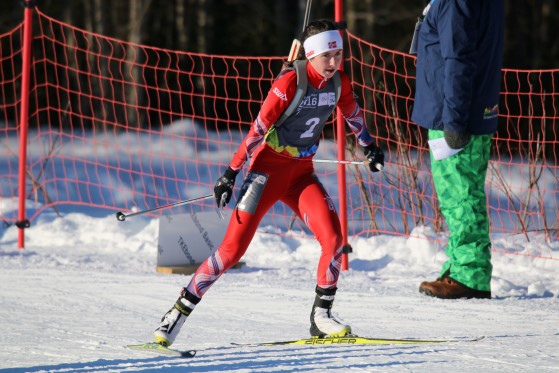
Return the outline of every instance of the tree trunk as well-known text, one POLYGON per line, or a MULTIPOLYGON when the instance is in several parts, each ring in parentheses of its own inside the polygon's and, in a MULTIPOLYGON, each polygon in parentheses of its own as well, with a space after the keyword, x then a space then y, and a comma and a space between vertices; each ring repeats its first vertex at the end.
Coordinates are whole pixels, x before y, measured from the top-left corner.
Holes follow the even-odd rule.
POLYGON ((141 118, 138 109, 141 100, 143 89, 141 83, 143 82, 141 69, 137 66, 142 56, 138 56, 139 47, 133 44, 141 45, 143 41, 142 29, 143 21, 151 4, 151 0, 130 0, 129 5, 129 24, 127 41, 129 42, 126 49, 126 59, 128 66, 127 71, 123 71, 124 83, 128 85, 125 89, 126 95, 126 101, 127 107, 126 114, 127 116, 126 121, 128 125, 141 126, 141 118))
POLYGON ((177 35, 177 45, 176 49, 183 51, 187 50, 188 44, 188 29, 186 26, 186 20, 185 13, 186 9, 185 4, 185 0, 177 0, 175 4, 175 10, 174 14, 175 24, 175 31, 177 35))

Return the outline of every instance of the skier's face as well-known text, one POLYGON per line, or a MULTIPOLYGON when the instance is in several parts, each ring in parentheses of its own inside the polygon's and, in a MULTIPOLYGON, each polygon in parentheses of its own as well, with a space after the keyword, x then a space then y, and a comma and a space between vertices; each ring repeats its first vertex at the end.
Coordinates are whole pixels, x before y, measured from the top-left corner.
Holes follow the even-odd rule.
POLYGON ((309 60, 314 69, 322 76, 327 79, 330 79, 339 68, 343 58, 343 49, 334 50, 325 52, 309 60))

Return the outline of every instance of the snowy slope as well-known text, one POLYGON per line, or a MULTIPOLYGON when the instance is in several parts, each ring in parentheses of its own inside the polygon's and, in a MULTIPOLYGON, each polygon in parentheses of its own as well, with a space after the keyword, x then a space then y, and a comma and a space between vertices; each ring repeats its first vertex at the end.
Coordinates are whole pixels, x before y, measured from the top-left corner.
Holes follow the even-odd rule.
MULTIPOLYGON (((199 350, 195 358, 186 360, 127 350, 123 345, 148 341, 160 318, 175 300, 181 287, 187 284, 189 276, 155 273, 158 221, 139 216, 119 224, 112 214, 99 219, 77 212, 58 218, 44 212, 27 232, 26 250, 17 251, 17 228, 1 226, 0 233, 0 371, 21 372, 212 372, 216 371, 241 372, 408 371, 417 372, 551 372, 559 370, 559 261, 494 253, 493 300, 439 300, 420 295, 416 289, 422 280, 435 278, 444 258, 443 250, 420 238, 373 237, 353 239, 349 271, 342 272, 334 312, 351 324, 356 334, 389 338, 465 338, 485 336, 481 341, 426 345, 234 347, 231 342, 248 343, 307 337, 319 247, 312 237, 285 236, 258 233, 244 258, 246 267, 226 273, 208 293, 187 322, 173 347, 199 350)), ((417 228, 414 235, 432 235, 429 230, 417 228)), ((559 247, 550 247, 555 254, 559 247)))

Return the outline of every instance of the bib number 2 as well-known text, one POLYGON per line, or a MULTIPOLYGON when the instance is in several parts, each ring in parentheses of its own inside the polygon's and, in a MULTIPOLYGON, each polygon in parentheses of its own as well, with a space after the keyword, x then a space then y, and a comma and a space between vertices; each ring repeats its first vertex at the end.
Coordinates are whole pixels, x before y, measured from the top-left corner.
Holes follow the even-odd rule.
POLYGON ((318 118, 315 117, 308 120, 305 124, 309 128, 304 132, 300 135, 300 138, 312 138, 313 136, 313 132, 315 128, 319 123, 320 122, 318 118))

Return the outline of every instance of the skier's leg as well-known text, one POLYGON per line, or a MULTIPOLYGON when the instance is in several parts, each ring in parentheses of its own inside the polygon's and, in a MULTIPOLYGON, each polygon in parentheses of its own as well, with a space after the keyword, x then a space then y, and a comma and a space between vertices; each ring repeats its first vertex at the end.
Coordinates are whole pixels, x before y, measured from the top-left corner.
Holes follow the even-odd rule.
POLYGON ((321 255, 318 266, 316 294, 310 317, 311 325, 310 332, 312 336, 323 337, 339 337, 351 333, 351 327, 334 316, 331 311, 337 287, 336 287, 341 267, 342 245, 342 238, 340 222, 333 203, 321 184, 314 175, 310 174, 300 182, 285 201, 300 217, 314 234, 321 246, 321 255))
MULTIPOLYGON (((253 164, 242 186, 238 201, 232 215, 224 238, 218 249, 198 267, 187 287, 181 291, 181 295, 173 307, 163 318, 159 326, 153 334, 158 342, 168 346, 173 343, 186 318, 209 289, 222 274, 237 263, 246 251, 255 233, 259 223, 264 215, 286 190, 286 180, 280 172, 267 173, 257 171, 259 167, 263 169, 282 169, 281 165, 277 165, 277 156, 272 153, 268 152, 258 156, 258 161, 253 164), (181 306, 186 302, 186 307, 181 306)), ((285 157, 279 160, 285 161, 285 157)), ((288 167, 283 167, 288 171, 288 167)))

